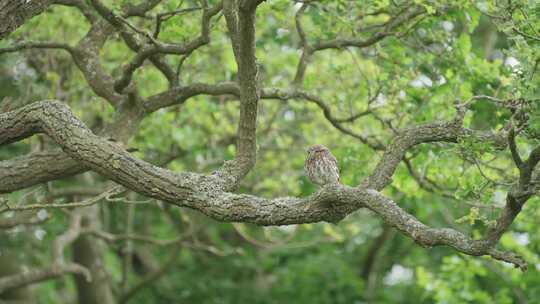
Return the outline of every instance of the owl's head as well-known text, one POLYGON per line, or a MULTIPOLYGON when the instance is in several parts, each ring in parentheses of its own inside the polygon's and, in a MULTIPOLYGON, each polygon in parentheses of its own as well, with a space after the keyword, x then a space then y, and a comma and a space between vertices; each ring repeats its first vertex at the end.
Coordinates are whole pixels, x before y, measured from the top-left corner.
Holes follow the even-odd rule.
POLYGON ((307 153, 311 155, 317 152, 321 152, 326 151, 329 149, 323 145, 318 144, 320 145, 315 145, 310 147, 307 149, 307 153))

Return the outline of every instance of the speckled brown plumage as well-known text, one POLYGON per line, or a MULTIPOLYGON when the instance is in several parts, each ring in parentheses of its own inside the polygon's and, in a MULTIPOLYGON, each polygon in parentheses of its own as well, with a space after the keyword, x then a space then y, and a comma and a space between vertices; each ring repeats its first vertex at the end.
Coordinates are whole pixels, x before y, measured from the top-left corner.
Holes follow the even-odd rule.
POLYGON ((328 148, 322 145, 314 145, 308 149, 308 155, 304 167, 306 174, 311 182, 319 186, 323 186, 329 184, 339 183, 339 170, 337 161, 328 148))

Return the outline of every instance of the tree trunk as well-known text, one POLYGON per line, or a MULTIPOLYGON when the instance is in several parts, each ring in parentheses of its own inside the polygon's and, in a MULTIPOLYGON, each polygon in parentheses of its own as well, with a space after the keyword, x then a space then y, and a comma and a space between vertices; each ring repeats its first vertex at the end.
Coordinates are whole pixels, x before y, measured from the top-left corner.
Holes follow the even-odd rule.
MULTIPOLYGON (((111 288, 110 281, 106 272, 103 257, 103 244, 98 240, 88 235, 82 235, 73 245, 73 261, 87 268, 90 272, 92 276, 92 281, 88 282, 83 278, 79 276, 75 277, 78 294, 78 303, 83 304, 111 304, 115 303, 111 288)), ((86 227, 100 224, 98 216, 99 206, 90 206, 85 216, 83 225, 86 227)))

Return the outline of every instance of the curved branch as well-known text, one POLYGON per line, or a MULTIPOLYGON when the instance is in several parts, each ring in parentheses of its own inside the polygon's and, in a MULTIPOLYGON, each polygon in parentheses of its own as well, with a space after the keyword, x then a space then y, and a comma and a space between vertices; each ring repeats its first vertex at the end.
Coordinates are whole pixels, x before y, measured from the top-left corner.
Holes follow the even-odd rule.
MULTIPOLYGON (((229 82, 214 84, 196 83, 189 85, 180 87, 176 87, 162 93, 149 97, 143 105, 148 112, 153 112, 161 108, 183 103, 189 98, 194 96, 203 94, 210 95, 233 95, 239 97, 240 93, 240 87, 235 83, 229 82)), ((262 88, 260 95, 260 99, 276 99, 280 100, 301 99, 314 103, 322 110, 325 117, 336 129, 361 141, 376 150, 383 150, 384 148, 381 143, 373 142, 369 139, 348 129, 341 124, 343 123, 350 122, 367 115, 371 113, 371 110, 364 111, 346 118, 338 118, 333 116, 330 109, 322 99, 315 95, 302 90, 295 89, 291 90, 287 90, 276 88, 262 88)))
POLYGON ((72 263, 67 264, 53 264, 47 267, 36 269, 34 269, 21 273, 4 277, 0 277, 0 293, 6 290, 13 289, 55 278, 68 274, 76 274, 85 275, 85 269, 80 265, 72 263))
POLYGON ((170 82, 176 85, 177 77, 172 75, 172 71, 159 57, 160 54, 168 54, 185 55, 190 54, 197 49, 210 42, 210 22, 212 17, 219 13, 222 8, 221 2, 210 8, 204 8, 201 20, 201 32, 199 36, 188 42, 183 44, 168 43, 160 42, 151 35, 134 27, 126 20, 115 14, 98 0, 93 0, 91 3, 101 16, 115 28, 121 32, 122 36, 132 50, 136 51, 137 53, 130 63, 124 66, 121 78, 114 83, 114 88, 116 92, 121 93, 130 83, 134 72, 143 64, 146 59, 150 58, 154 65, 163 72, 170 82), (139 45, 131 34, 128 33, 127 28, 139 34, 143 35, 146 40, 150 43, 148 44, 139 45))
POLYGON ((390 145, 386 149, 381 159, 378 163, 373 173, 361 183, 365 188, 372 188, 378 190, 382 189, 391 183, 394 172, 405 155, 406 151, 417 144, 437 141, 456 142, 460 136, 467 134, 462 126, 462 117, 459 117, 453 121, 447 122, 439 122, 422 125, 403 130, 399 135, 395 137, 390 145))
POLYGON ((374 45, 386 37, 396 35, 395 30, 408 21, 412 20, 425 13, 425 9, 421 7, 416 7, 410 10, 406 8, 398 13, 385 23, 383 29, 375 33, 366 39, 352 38, 338 38, 320 41, 313 43, 309 43, 301 23, 301 17, 307 8, 309 2, 305 2, 298 11, 295 16, 295 21, 297 32, 300 38, 302 54, 298 64, 295 76, 292 85, 296 87, 302 87, 304 76, 311 56, 317 52, 329 49, 342 49, 348 47, 365 48, 374 45))
POLYGON ((112 84, 112 78, 106 73, 101 64, 99 58, 99 51, 109 36, 112 32, 110 27, 103 22, 95 22, 85 36, 78 43, 75 47, 70 46, 66 44, 53 42, 28 42, 20 43, 10 47, 0 48, 0 54, 15 52, 27 49, 62 49, 68 52, 79 69, 83 74, 88 84, 95 94, 105 99, 115 107, 123 100, 122 96, 115 93, 112 84))
POLYGON ((302 50, 302 54, 297 67, 295 76, 293 81, 293 85, 296 86, 301 87, 302 85, 305 73, 309 59, 312 53, 312 51, 309 46, 306 36, 305 32, 302 25, 301 18, 308 6, 307 2, 302 4, 302 5, 295 15, 295 23, 297 32, 300 39, 301 46, 302 50))
POLYGON ((123 96, 115 92, 113 85, 113 79, 105 70, 102 65, 100 59, 100 51, 103 46, 109 37, 113 32, 113 28, 103 20, 99 20, 93 24, 88 32, 79 42, 76 47, 76 51, 72 56, 75 63, 84 76, 88 84, 95 94, 103 98, 115 107, 118 107, 123 100, 123 96))
MULTIPOLYGON (((383 218, 386 223, 394 227, 420 244, 427 247, 443 245, 450 246, 461 252, 471 255, 485 255, 514 264, 522 269, 526 269, 526 263, 514 254, 503 252, 486 245, 486 241, 482 240, 476 241, 455 230, 447 228, 436 229, 427 226, 401 208, 394 202, 377 191, 366 187, 380 188, 390 181, 386 176, 392 173, 397 165, 391 162, 396 155, 401 155, 403 150, 421 141, 410 137, 413 129, 406 130, 394 143, 383 158, 388 158, 390 162, 389 167, 379 164, 378 168, 386 174, 374 174, 360 187, 355 188, 342 185, 329 185, 311 196, 304 198, 285 197, 269 199, 246 194, 235 194, 227 192, 236 185, 223 180, 220 174, 202 175, 191 173, 175 173, 149 164, 133 157, 119 146, 95 135, 80 121, 71 112, 68 107, 61 103, 53 101, 46 101, 32 104, 11 112, 0 114, 0 145, 12 142, 39 132, 46 133, 63 148, 65 152, 93 170, 141 194, 180 206, 191 208, 218 220, 230 222, 246 222, 262 225, 283 225, 324 221, 337 222, 349 214, 363 207, 370 209, 383 218)), ((415 130, 424 141, 449 140, 454 138, 457 127, 443 123, 421 126, 415 130)))
POLYGON ((275 88, 270 88, 262 90, 262 98, 273 98, 282 100, 286 100, 294 98, 299 99, 303 99, 316 104, 323 112, 325 117, 332 125, 334 127, 343 133, 353 137, 359 140, 373 149, 378 150, 384 150, 384 146, 380 143, 369 139, 368 137, 358 134, 343 126, 341 122, 348 122, 370 113, 370 111, 362 112, 366 114, 352 116, 348 118, 341 119, 333 116, 330 109, 320 97, 302 90, 294 89, 290 91, 282 90, 275 88))
POLYGON ((386 222, 404 234, 412 238, 419 244, 425 247, 430 247, 444 245, 449 246, 463 253, 474 256, 488 255, 495 259, 510 263, 524 271, 527 269, 527 262, 515 254, 498 250, 492 247, 486 247, 486 242, 483 240, 474 240, 460 232, 450 228, 432 228, 427 226, 419 221, 413 216, 402 209, 391 200, 374 190, 369 189, 366 191, 374 196, 370 201, 366 203, 366 207, 380 215, 386 222))
POLYGON ((239 88, 237 84, 233 82, 224 82, 222 83, 213 84, 199 83, 194 83, 186 86, 176 87, 155 95, 151 96, 144 102, 143 106, 147 112, 151 113, 165 107, 181 104, 191 97, 204 94, 216 96, 219 95, 232 95, 239 96, 239 88))

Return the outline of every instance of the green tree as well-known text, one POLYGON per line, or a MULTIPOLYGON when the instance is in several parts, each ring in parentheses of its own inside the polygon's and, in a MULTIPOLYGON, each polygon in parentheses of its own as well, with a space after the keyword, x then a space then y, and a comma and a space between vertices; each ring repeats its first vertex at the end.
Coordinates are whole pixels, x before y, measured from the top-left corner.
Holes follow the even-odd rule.
MULTIPOLYGON (((0 282, 0 299, 42 303, 289 303, 525 303, 540 300, 538 205, 540 178, 540 73, 540 6, 529 1, 354 1, 224 0, 148 1, 62 0, 24 3, 36 8, 0 25, 0 176, 0 282), (342 184, 316 188, 302 172, 307 147, 316 144, 326 144, 339 161, 342 184)), ((0 5, 0 16, 26 7, 0 5)))

